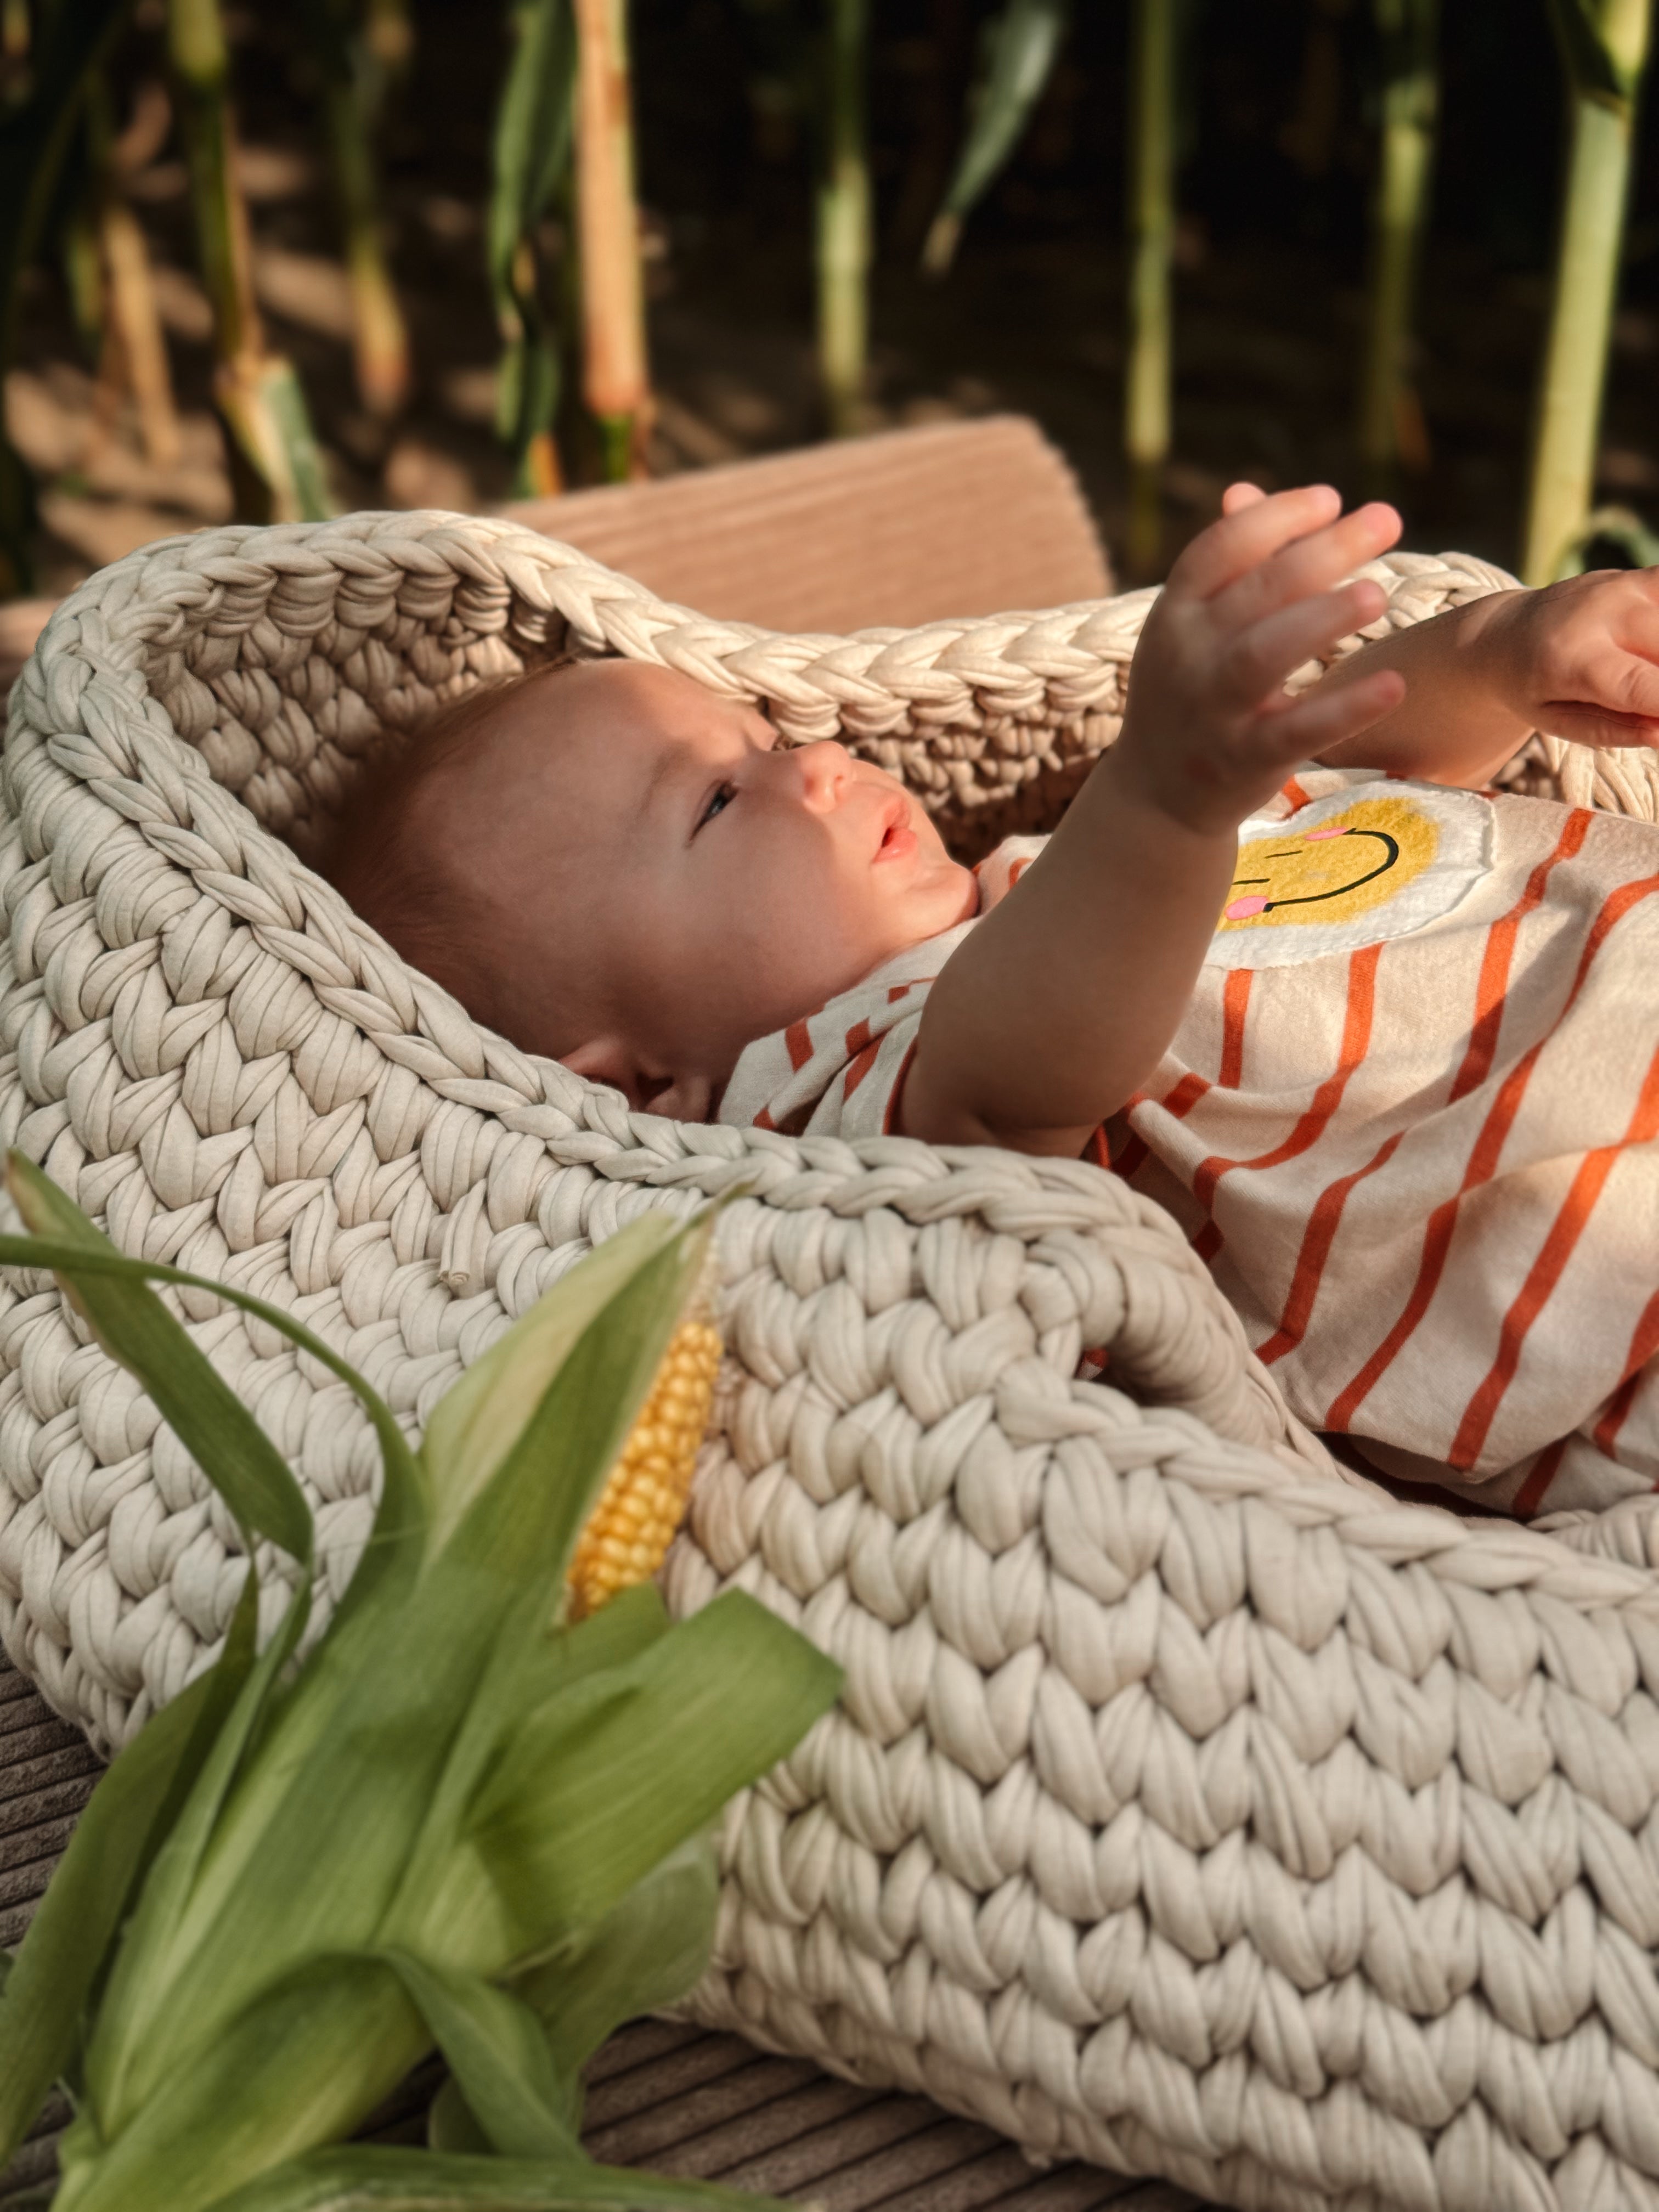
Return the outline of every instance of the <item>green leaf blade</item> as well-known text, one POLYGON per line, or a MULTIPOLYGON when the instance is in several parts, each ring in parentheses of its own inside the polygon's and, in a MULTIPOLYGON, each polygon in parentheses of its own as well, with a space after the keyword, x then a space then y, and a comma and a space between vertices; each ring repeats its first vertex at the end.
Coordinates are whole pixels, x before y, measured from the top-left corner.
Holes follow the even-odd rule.
POLYGON ((1070 0, 1009 0, 992 32, 988 65, 944 202, 924 247, 923 267, 939 275, 950 266, 964 220, 1007 162, 1049 80, 1070 18, 1070 0))
POLYGON ((467 2212, 467 2207, 490 2208, 490 2212, 795 2212, 777 2200, 707 2183, 597 2165, 582 2156, 560 2160, 526 2160, 355 2144, 319 2152, 286 2166, 213 2204, 211 2212, 467 2212))
MULTIPOLYGON (((138 1379, 173 1430, 205 1470, 237 1520, 251 1555, 252 1531, 268 1536, 304 1565, 309 1563, 313 1533, 310 1510, 286 1462, 185 1331, 143 1281, 125 1270, 118 1276, 76 1267, 71 1261, 56 1267, 105 1349, 138 1379)), ((55 1265, 46 1251, 70 1248, 88 1259, 123 1258, 70 1200, 32 1163, 15 1151, 8 1162, 8 1187, 25 1220, 42 1241, 21 1264, 55 1265)), ((18 1240, 0 1239, 0 1247, 13 1248, 18 1240)))
POLYGON ((728 1592, 610 1677, 591 1677, 581 1695, 554 1699, 529 1717, 510 1741, 474 1805, 471 1826, 481 1853, 526 1929, 540 1929, 546 1941, 602 1920, 651 1867, 712 1821, 732 1796, 772 1767, 836 1699, 841 1671, 802 1638, 742 1593, 728 1592))
POLYGON ((575 2154, 574 2084, 562 2081, 535 2012, 516 1996, 477 1977, 456 1972, 395 1948, 383 1954, 420 2011, 469 2109, 496 2152, 507 2157, 559 2157, 575 2154))
POLYGON ((584 1332, 647 1260, 661 1253, 673 1241, 676 1225, 666 1214, 652 1214, 626 1226, 605 1242, 550 1289, 443 1395, 428 1424, 419 1455, 438 1502, 432 1539, 434 1548, 441 1546, 501 1468, 584 1332))
POLYGON ((0 2169, 22 2141, 73 2047, 82 2012, 101 1972, 136 1888, 166 1837, 168 1807, 204 1754, 204 1725, 210 1743, 224 1684, 215 1682, 216 1669, 187 1687, 118 1755, 96 1786, 7 1972, 0 1996, 0 2169))

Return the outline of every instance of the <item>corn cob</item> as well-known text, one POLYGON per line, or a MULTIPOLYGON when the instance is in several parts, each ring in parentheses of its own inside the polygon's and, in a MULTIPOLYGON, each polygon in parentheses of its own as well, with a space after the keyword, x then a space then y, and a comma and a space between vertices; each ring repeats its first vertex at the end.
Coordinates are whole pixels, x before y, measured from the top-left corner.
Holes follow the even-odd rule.
POLYGON ((572 1619, 583 1619, 617 1594, 651 1577, 659 1568, 686 1510, 697 1455, 707 1425, 722 1347, 719 1333, 708 1320, 693 1318, 678 1325, 647 1398, 579 1540, 568 1577, 572 1619))

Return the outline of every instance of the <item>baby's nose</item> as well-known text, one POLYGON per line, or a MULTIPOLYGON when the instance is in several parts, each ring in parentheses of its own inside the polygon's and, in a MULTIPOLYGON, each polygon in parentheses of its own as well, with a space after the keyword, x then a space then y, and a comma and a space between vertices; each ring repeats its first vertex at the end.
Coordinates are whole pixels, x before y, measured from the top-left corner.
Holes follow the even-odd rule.
POLYGON ((845 747, 836 740, 822 740, 799 748, 793 757, 801 777, 808 804, 818 811, 829 811, 839 804, 848 786, 854 781, 854 763, 845 747))

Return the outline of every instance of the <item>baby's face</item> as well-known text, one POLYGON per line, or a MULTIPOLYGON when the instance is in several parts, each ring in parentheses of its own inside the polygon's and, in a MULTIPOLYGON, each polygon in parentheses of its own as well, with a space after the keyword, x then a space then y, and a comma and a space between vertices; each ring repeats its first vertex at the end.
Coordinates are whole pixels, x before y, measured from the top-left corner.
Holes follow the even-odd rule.
POLYGON ((635 663, 586 664, 528 691, 513 711, 559 731, 533 813, 556 891, 551 904, 538 901, 564 975, 580 974, 599 994, 610 1051, 563 1050, 566 1060, 659 1110, 700 1118, 744 1045, 815 1009, 900 950, 968 918, 977 904, 972 873, 951 860, 924 809, 896 779, 831 741, 787 748, 759 713, 724 701, 685 677, 635 663), (617 1047, 634 1063, 631 1082, 618 1066, 617 1047))

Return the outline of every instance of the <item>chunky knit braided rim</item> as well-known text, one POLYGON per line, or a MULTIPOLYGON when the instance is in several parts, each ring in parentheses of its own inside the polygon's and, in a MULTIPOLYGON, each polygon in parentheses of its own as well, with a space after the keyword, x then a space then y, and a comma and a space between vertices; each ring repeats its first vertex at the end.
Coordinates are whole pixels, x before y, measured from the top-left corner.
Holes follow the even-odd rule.
MULTIPOLYGON (((722 1931, 696 2012, 863 2079, 913 2085, 1026 2143, 1264 2208, 1659 2208, 1659 1612, 1645 1508, 1538 1532, 1389 1503, 1345 1484, 1285 1407, 1170 1220, 1093 1168, 892 1139, 854 1145, 668 1122, 503 1043, 404 963, 300 860, 364 757, 439 700, 550 649, 651 659, 767 707, 792 740, 837 732, 924 792, 967 851, 1052 817, 1115 728, 1146 596, 850 638, 775 636, 668 605, 569 549, 500 521, 419 513, 171 539, 101 572, 61 607, 12 696, 1 829, 0 1123, 119 1243, 284 1300, 373 1378, 412 1431, 454 1375, 590 1246, 643 1207, 684 1211, 742 1178, 755 1187, 721 1218, 721 1299, 730 1352, 690 1526, 666 1576, 678 1612, 737 1583, 797 1623, 847 1668, 843 1704, 727 1820, 722 1931), (1112 1387, 1071 1379, 1085 1345, 1109 1347, 1112 1387)), ((120 1742, 212 1655, 242 1572, 233 1528, 145 1399, 90 1343, 47 1279, 12 1275, 0 1289, 0 1625, 11 1655, 104 1747, 120 1742)), ((180 1302, 197 1336, 299 1468, 336 1593, 367 1530, 374 1451, 343 1390, 267 1329, 192 1293, 180 1302)), ((1535 741, 1519 777, 1654 817, 1653 763, 1535 741)), ((1510 581, 1478 561, 1399 556, 1376 565, 1397 625, 1510 581)))

